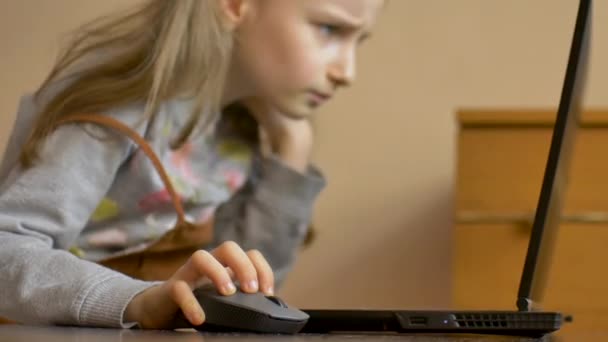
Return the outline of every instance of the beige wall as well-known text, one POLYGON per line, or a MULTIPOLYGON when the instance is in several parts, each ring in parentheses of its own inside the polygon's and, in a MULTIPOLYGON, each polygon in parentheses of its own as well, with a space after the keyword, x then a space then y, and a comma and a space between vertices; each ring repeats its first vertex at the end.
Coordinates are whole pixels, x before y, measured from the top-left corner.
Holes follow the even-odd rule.
MULTIPOLYGON (((289 301, 302 307, 399 307, 440 307, 449 305, 451 236, 451 217, 454 175, 456 126, 453 113, 460 107, 549 107, 557 105, 577 5, 575 0, 522 0, 500 1, 468 0, 393 0, 383 16, 373 39, 362 49, 358 84, 339 97, 318 116, 318 137, 315 158, 327 174, 329 185, 317 206, 315 221, 321 232, 318 242, 303 254, 281 294, 289 301)), ((6 0, 0 2, 0 147, 8 134, 19 94, 36 86, 52 62, 59 33, 82 21, 126 1, 60 0, 6 0)), ((608 99, 603 93, 608 87, 608 1, 596 1, 592 61, 586 105, 606 108, 608 99)))

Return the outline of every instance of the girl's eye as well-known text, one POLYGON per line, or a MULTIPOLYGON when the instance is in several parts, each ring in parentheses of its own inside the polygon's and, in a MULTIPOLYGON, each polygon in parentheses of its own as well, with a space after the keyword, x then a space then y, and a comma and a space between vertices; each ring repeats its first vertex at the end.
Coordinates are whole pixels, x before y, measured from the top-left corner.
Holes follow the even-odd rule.
POLYGON ((331 37, 335 35, 339 32, 339 27, 335 25, 329 24, 319 24, 319 29, 322 35, 326 37, 331 37))

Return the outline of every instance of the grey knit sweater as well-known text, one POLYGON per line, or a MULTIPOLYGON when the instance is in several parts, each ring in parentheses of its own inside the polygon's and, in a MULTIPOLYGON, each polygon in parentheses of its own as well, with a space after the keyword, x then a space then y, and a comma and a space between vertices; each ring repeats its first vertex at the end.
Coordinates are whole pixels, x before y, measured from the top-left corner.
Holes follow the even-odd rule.
MULTIPOLYGON (((0 170, 0 311, 0 316, 22 322, 36 324, 59 324, 116 327, 129 327, 129 322, 123 322, 123 313, 130 299, 153 284, 131 278, 99 265, 95 261, 145 244, 169 229, 175 220, 175 214, 166 190, 153 167, 137 147, 125 137, 114 135, 104 128, 90 124, 72 124, 59 127, 45 142, 40 151, 40 158, 33 168, 22 169, 15 160, 41 104, 28 95, 20 103, 17 117, 0 170)), ((236 241, 245 249, 257 248, 269 260, 279 284, 291 267, 309 223, 314 201, 326 183, 318 170, 311 166, 306 174, 300 174, 283 165, 277 157, 263 157, 254 143, 239 133, 240 118, 222 119, 215 134, 201 135, 178 150, 171 150, 168 143, 188 115, 189 102, 175 100, 164 104, 153 122, 135 125, 141 117, 144 105, 138 104, 104 113, 134 127, 150 144, 163 162, 191 220, 204 221, 214 216, 214 240, 207 250, 226 240, 236 241)))

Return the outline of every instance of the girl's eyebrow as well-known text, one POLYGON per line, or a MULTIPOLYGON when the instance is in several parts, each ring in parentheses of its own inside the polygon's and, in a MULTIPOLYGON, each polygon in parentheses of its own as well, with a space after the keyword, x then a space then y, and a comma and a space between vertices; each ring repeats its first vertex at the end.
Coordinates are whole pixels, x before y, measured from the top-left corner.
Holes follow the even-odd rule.
POLYGON ((366 40, 371 35, 370 31, 364 30, 365 22, 363 20, 356 18, 352 16, 346 11, 336 6, 327 6, 324 11, 327 14, 335 19, 340 21, 342 25, 346 26, 351 29, 356 30, 363 30, 360 40, 366 40))
POLYGON ((344 10, 336 6, 326 6, 323 12, 325 12, 336 19, 342 21, 344 25, 357 29, 364 27, 364 22, 361 20, 352 16, 344 10))

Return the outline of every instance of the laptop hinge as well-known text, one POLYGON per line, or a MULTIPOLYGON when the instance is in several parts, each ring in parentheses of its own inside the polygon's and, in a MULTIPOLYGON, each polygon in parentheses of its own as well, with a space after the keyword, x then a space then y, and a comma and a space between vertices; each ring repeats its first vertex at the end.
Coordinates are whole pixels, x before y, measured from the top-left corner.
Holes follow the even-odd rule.
POLYGON ((517 307, 520 312, 529 312, 533 310, 533 302, 529 298, 521 297, 517 299, 517 307))

